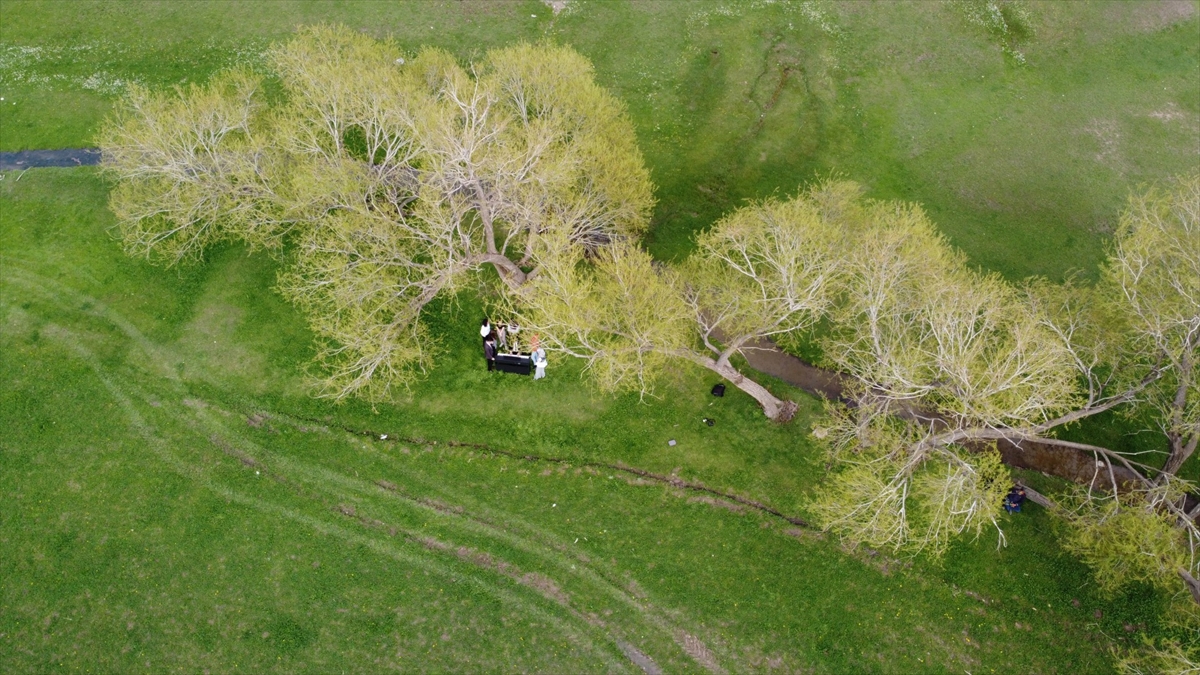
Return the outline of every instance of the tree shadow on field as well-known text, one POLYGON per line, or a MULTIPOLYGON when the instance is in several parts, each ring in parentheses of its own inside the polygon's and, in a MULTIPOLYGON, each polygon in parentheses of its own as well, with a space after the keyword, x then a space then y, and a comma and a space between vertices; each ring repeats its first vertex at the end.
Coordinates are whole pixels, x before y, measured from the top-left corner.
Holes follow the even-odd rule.
POLYGON ((655 170, 658 203, 645 244, 658 259, 678 260, 690 253, 692 236, 746 200, 789 194, 823 170, 826 147, 842 136, 834 73, 837 67, 832 38, 794 16, 778 14, 768 21, 738 23, 739 18, 709 17, 705 24, 689 31, 691 40, 682 60, 678 104, 683 115, 679 143, 658 151, 666 156, 648 157, 655 170))

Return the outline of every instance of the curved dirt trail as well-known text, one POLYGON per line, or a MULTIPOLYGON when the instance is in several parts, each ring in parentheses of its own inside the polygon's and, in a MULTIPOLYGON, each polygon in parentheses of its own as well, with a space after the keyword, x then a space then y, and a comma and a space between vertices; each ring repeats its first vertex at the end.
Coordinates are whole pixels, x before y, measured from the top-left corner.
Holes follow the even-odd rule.
MULTIPOLYGON (((442 578, 465 580, 483 593, 550 628, 608 671, 664 672, 656 659, 669 644, 668 663, 690 662, 714 673, 722 670, 715 659, 696 659, 692 633, 696 632, 678 611, 659 608, 648 596, 631 592, 618 571, 571 550, 570 542, 523 521, 519 516, 484 504, 452 486, 399 463, 395 445, 371 442, 371 450, 395 468, 377 479, 357 476, 261 443, 247 417, 194 398, 172 367, 169 349, 150 340, 127 319, 101 301, 25 268, 9 257, 4 266, 4 281, 21 296, 40 299, 67 315, 87 316, 111 326, 137 366, 115 366, 97 356, 98 338, 93 330, 84 335, 68 328, 77 321, 38 322, 40 333, 76 356, 103 385, 145 447, 176 474, 228 500, 272 517, 311 527, 316 533, 366 548, 383 557, 442 578), (243 474, 267 478, 293 496, 287 504, 264 493, 249 494, 221 476, 213 455, 231 458, 243 474), (585 602, 598 596, 608 598, 618 614, 600 619, 585 602), (437 521, 443 532, 435 537, 408 524, 416 520, 437 521), (176 440, 182 431, 196 440, 181 446, 176 440), (574 597, 582 592, 584 605, 578 605, 574 597)), ((18 311, 14 297, 3 303, 7 310, 18 311)), ((266 413, 272 420, 289 424, 285 416, 266 413)), ((357 446, 363 442, 360 436, 344 436, 357 446)), ((723 659, 736 656, 705 648, 723 659)))

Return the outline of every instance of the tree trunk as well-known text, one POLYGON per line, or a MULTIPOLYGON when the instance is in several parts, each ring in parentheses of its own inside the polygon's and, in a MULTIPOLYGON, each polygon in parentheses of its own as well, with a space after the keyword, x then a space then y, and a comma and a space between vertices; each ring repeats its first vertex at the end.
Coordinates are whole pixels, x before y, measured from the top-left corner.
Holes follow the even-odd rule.
POLYGON ((1200 433, 1194 434, 1189 438, 1179 431, 1184 418, 1184 412, 1187 407, 1187 396, 1192 379, 1193 364, 1190 355, 1193 341, 1189 339, 1184 345, 1184 349, 1178 370, 1179 383, 1173 400, 1171 417, 1172 429, 1168 434, 1171 450, 1162 470, 1163 475, 1174 475, 1195 450, 1200 437, 1200 433))
POLYGON ((798 406, 795 402, 779 399, 763 386, 743 375, 730 365, 726 364, 719 364, 716 360, 698 355, 690 355, 693 361, 716 373, 736 387, 749 395, 757 401, 768 418, 775 422, 782 424, 789 422, 794 416, 798 406))
POLYGON ((493 265, 502 281, 512 289, 517 290, 529 280, 529 276, 525 273, 514 263, 510 259, 499 253, 479 254, 470 260, 474 263, 489 263, 493 265))
POLYGON ((1162 469, 1162 473, 1166 475, 1175 475, 1182 466, 1194 452, 1200 440, 1200 434, 1193 435, 1185 444, 1185 438, 1181 435, 1173 435, 1171 451, 1162 469))
POLYGON ((1059 507, 1055 502, 1025 484, 1018 482, 1018 485, 1025 490, 1027 498, 1032 502, 1037 504, 1050 511, 1057 511, 1059 507))
POLYGON ((1198 580, 1194 577, 1185 569, 1180 569, 1178 572, 1191 594, 1194 601, 1198 604, 1200 604, 1200 580, 1198 580))

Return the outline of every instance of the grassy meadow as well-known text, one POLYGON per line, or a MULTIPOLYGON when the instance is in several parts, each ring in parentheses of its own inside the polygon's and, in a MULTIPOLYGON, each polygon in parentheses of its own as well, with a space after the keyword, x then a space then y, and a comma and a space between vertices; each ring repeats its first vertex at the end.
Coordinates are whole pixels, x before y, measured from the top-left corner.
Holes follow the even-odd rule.
MULTIPOLYGON (((802 404, 791 426, 772 426, 740 391, 714 400, 707 375, 688 368, 657 399, 600 396, 586 386, 575 364, 555 359, 544 382, 484 372, 474 330, 487 294, 470 290, 430 308, 430 326, 446 352, 409 398, 390 405, 334 404, 310 397, 304 379, 313 341, 298 314, 272 291, 277 262, 232 246, 211 251, 203 265, 167 270, 122 255, 106 205, 108 186, 93 168, 8 171, 0 182, 0 653, 3 671, 270 671, 829 672, 1107 672, 1114 649, 1158 630, 1163 599, 1142 588, 1104 598, 1086 568, 1058 548, 1052 522, 1036 506, 1003 522, 1009 546, 998 549, 994 533, 958 545, 940 562, 842 550, 838 543, 776 516, 612 468, 626 465, 743 495, 796 518, 825 467, 804 434, 821 404, 777 381, 772 388, 802 404)), ((748 199, 788 193, 815 177, 836 173, 863 182, 874 196, 917 200, 974 263, 1007 276, 1093 274, 1124 198, 1132 188, 1197 166, 1200 153, 1200 2, 1024 3, 1029 23, 1003 37, 974 22, 970 3, 592 2, 573 0, 557 15, 541 2, 8 2, 0 12, 0 150, 85 146, 128 80, 167 88, 236 63, 261 64, 262 50, 301 23, 336 20, 415 49, 433 43, 467 58, 488 47, 544 38, 572 45, 595 62, 598 79, 627 103, 659 192, 648 248, 663 260, 687 255, 691 234, 748 199)), ((1078 432, 1133 443, 1117 423, 1078 432)))

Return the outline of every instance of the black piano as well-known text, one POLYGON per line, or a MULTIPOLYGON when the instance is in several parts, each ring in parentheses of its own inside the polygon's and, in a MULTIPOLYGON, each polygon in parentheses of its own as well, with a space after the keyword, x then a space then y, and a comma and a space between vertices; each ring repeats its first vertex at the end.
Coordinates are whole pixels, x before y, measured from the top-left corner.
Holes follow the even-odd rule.
POLYGON ((524 375, 530 375, 533 369, 533 364, 530 354, 498 353, 495 358, 495 367, 500 371, 524 375))

